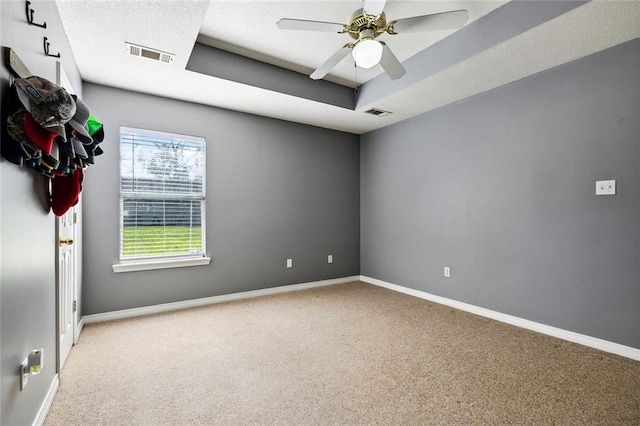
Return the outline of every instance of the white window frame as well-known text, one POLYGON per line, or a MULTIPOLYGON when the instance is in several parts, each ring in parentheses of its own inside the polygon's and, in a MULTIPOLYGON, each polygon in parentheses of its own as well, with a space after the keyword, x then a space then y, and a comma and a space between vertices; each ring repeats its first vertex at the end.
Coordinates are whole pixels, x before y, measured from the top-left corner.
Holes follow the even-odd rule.
MULTIPOLYGON (((120 210, 119 218, 120 222, 118 239, 119 263, 111 266, 116 273, 125 272, 204 265, 210 264, 211 258, 206 256, 206 142, 205 138, 152 130, 121 126, 119 134, 119 147, 122 148, 122 134, 138 134, 165 139, 171 139, 202 143, 204 161, 203 163, 202 196, 201 231, 202 235, 201 254, 193 255, 171 255, 148 257, 138 257, 128 258, 123 256, 124 202, 124 198, 138 198, 137 194, 126 193, 122 192, 122 156, 119 160, 120 192, 120 210)), ((145 198, 142 194, 141 199, 145 198)))

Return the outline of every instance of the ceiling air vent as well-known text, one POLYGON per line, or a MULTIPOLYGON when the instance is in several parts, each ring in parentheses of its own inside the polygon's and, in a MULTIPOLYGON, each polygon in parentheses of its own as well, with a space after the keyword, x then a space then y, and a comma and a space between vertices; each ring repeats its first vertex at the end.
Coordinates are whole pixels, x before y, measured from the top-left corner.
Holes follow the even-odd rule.
POLYGON ((159 62, 166 63, 172 63, 176 55, 170 53, 164 52, 158 50, 145 47, 126 42, 125 43, 127 53, 133 56, 142 57, 148 58, 159 62))
POLYGON ((373 115, 380 117, 386 116, 391 114, 391 112, 375 108, 372 108, 366 111, 365 112, 365 113, 373 115))

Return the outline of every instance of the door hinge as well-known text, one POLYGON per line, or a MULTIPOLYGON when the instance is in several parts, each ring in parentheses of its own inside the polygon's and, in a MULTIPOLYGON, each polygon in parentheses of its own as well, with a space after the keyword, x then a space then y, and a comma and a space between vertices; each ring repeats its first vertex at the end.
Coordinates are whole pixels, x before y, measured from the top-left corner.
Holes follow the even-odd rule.
POLYGON ((77 222, 77 214, 75 211, 73 214, 73 223, 76 224, 77 222))
POLYGON ((73 312, 74 314, 77 310, 77 302, 75 299, 73 302, 73 312))

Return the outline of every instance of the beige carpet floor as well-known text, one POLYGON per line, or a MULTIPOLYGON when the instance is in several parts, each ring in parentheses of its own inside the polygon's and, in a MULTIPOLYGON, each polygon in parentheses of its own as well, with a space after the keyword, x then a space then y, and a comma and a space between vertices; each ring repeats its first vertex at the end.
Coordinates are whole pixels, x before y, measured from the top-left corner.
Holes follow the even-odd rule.
POLYGON ((363 283, 351 283, 86 326, 61 372, 61 384, 45 425, 232 425, 423 424, 640 425, 640 362, 613 355, 363 283))

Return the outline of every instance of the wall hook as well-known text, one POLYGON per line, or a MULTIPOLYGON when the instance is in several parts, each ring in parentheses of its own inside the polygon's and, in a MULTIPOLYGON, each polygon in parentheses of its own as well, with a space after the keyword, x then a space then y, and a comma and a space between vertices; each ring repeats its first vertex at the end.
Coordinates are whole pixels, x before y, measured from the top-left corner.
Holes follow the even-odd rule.
POLYGON ((43 42, 44 52, 46 56, 54 57, 59 58, 61 57, 60 53, 55 54, 57 55, 50 54, 49 50, 50 44, 48 41, 48 39, 45 35, 43 42))
POLYGON ((32 25, 47 29, 47 25, 44 21, 43 24, 39 24, 34 22, 33 20, 34 10, 30 7, 31 3, 31 2, 27 0, 26 3, 26 11, 27 21, 29 25, 32 25))

